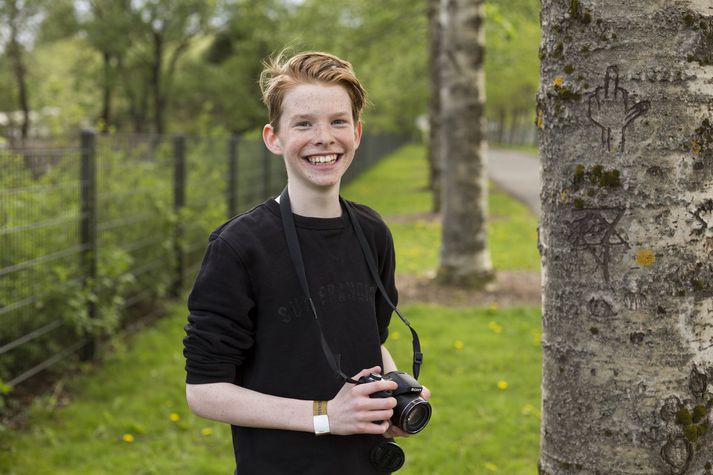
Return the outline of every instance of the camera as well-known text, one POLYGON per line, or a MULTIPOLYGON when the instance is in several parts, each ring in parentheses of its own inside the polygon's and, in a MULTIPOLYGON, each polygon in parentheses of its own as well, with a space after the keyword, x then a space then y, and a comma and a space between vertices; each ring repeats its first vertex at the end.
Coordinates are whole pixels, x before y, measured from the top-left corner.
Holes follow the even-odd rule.
POLYGON ((370 394, 370 398, 380 398, 395 397, 397 404, 393 410, 392 423, 408 434, 415 434, 421 431, 427 424, 430 419, 432 410, 430 404, 420 396, 423 388, 414 378, 405 372, 395 371, 382 375, 372 373, 359 379, 357 384, 363 384, 382 380, 395 381, 399 387, 392 391, 381 391, 370 394))

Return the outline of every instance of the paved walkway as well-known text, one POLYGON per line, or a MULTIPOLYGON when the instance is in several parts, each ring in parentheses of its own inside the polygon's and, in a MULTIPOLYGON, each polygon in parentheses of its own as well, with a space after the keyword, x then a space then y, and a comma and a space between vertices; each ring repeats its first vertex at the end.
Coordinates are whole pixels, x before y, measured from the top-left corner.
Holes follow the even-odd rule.
POLYGON ((516 151, 490 148, 487 153, 489 175, 492 180, 530 208, 538 217, 540 214, 540 166, 538 156, 516 151))

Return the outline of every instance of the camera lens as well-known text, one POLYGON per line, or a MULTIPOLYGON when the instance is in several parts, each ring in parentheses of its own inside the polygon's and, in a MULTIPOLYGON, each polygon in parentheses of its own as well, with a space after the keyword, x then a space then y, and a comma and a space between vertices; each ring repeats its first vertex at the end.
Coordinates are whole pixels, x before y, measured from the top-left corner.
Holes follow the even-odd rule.
POLYGON ((420 432, 427 424, 430 419, 431 413, 431 408, 430 404, 420 397, 416 397, 405 405, 401 411, 399 411, 398 404, 394 414, 399 413, 399 423, 398 425, 401 429, 410 434, 414 434, 420 432))

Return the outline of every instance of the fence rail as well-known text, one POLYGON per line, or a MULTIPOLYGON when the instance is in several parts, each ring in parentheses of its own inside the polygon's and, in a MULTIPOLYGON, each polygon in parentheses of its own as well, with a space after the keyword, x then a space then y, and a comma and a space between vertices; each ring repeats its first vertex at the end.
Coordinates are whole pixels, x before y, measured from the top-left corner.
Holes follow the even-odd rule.
MULTIPOLYGON (((18 149, 0 149, 0 384, 14 387, 52 366, 59 369, 79 357, 91 358, 101 337, 157 309, 154 303, 165 296, 179 296, 192 282, 207 243, 206 234, 228 218, 278 193, 285 183, 284 167, 259 141, 235 137, 216 137, 137 135, 99 135, 84 131, 76 144, 18 149)), ((354 163, 343 180, 348 182, 409 139, 404 135, 364 135, 354 163)))

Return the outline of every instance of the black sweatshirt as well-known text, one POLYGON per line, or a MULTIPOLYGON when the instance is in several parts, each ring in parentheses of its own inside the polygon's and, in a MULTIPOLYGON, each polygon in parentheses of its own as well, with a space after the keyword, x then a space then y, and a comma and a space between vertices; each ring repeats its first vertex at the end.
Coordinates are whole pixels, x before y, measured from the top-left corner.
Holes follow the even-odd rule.
MULTIPOLYGON (((189 314, 184 347, 188 384, 227 382, 263 393, 302 400, 331 400, 342 386, 327 363, 320 345, 319 330, 299 284, 289 254, 280 217, 279 204, 271 199, 247 212, 232 219, 211 233, 203 263, 188 301, 189 314)), ((339 218, 308 218, 294 215, 310 290, 325 337, 347 375, 352 376, 363 369, 383 365, 379 346, 387 339, 391 311, 370 276, 362 251, 345 210, 339 218)), ((322 474, 376 474, 369 461, 370 448, 384 440, 382 436, 364 435, 345 436, 329 435, 317 437, 312 433, 232 426, 232 435, 239 475, 322 474)), ((379 269, 382 281, 393 302, 398 301, 394 280, 395 259, 391 234, 377 213, 365 206, 353 204, 379 269)))

